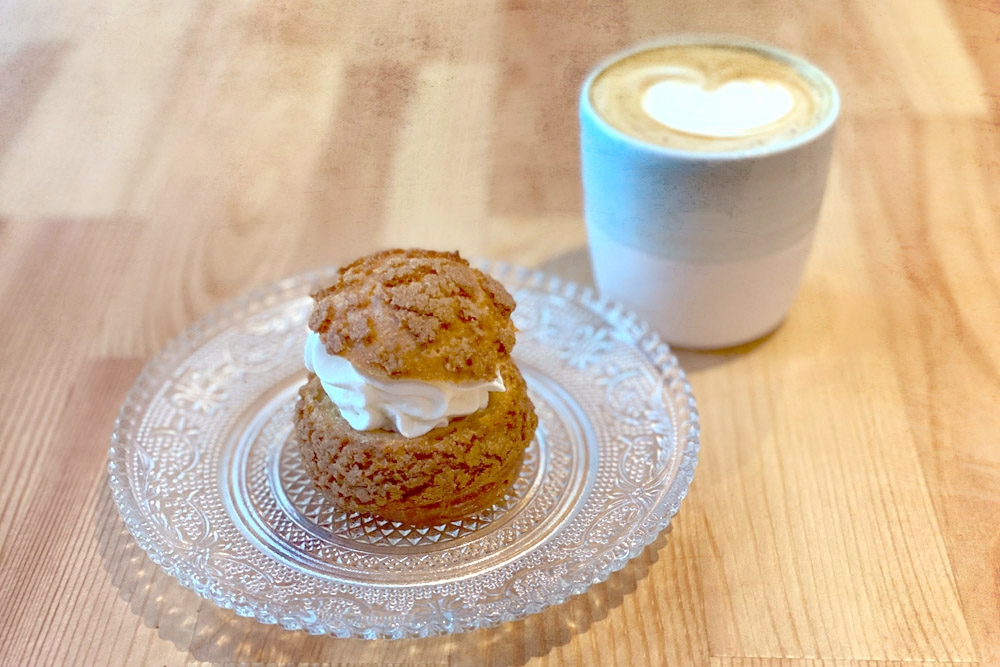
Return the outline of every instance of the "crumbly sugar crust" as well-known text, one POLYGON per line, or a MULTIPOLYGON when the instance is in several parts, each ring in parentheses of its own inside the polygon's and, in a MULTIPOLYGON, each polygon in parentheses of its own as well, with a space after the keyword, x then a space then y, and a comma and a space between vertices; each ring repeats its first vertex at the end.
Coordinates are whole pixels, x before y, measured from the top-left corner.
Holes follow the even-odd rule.
POLYGON ((319 334, 328 352, 348 359, 358 371, 380 379, 417 379, 449 382, 492 381, 501 361, 508 358, 515 341, 515 328, 510 318, 516 302, 498 281, 471 266, 456 253, 411 249, 393 249, 362 258, 340 269, 335 283, 314 293, 315 307, 308 326, 319 334))
POLYGON ((522 375, 509 357, 498 365, 507 391, 491 393, 488 406, 466 417, 456 419, 417 438, 408 438, 390 431, 355 431, 341 416, 313 373, 301 390, 297 406, 296 435, 302 459, 318 490, 336 507, 347 512, 367 512, 392 520, 419 526, 438 525, 479 511, 499 501, 518 475, 525 450, 533 436, 538 422, 522 375))

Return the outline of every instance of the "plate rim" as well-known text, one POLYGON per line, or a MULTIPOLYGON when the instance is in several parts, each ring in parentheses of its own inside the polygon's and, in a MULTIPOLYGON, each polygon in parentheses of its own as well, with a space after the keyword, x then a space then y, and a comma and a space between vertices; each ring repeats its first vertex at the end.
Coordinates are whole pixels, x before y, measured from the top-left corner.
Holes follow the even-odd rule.
POLYGON ((313 634, 327 634, 339 637, 382 638, 422 637, 496 626, 506 621, 523 618, 582 593, 625 567, 667 528, 689 491, 700 452, 700 421, 694 395, 685 373, 670 348, 651 327, 623 305, 603 298, 594 289, 546 272, 501 261, 479 259, 469 263, 496 278, 512 291, 529 287, 577 303, 618 329, 623 329, 633 338, 629 345, 641 351, 669 383, 674 403, 682 406, 684 412, 675 426, 675 446, 681 449, 677 473, 658 505, 650 513, 656 520, 639 523, 630 535, 639 537, 605 566, 595 568, 586 582, 565 582, 559 596, 526 602, 523 609, 509 618, 478 618, 477 622, 464 624, 449 620, 441 627, 402 625, 389 633, 380 628, 358 631, 350 625, 336 628, 311 624, 270 609, 271 604, 240 603, 240 595, 226 595, 209 581, 201 581, 188 562, 174 557, 172 546, 159 544, 149 531, 128 478, 126 451, 144 414, 143 407, 154 394, 152 383, 163 375, 161 369, 175 367, 195 342, 208 340, 235 317, 246 317, 290 298, 290 292, 312 287, 335 276, 337 267, 327 267, 290 276, 247 291, 204 314, 168 341, 145 365, 124 398, 111 435, 107 468, 109 485, 117 509, 129 533, 153 563, 185 587, 217 605, 266 624, 278 624, 287 629, 301 629, 313 634))

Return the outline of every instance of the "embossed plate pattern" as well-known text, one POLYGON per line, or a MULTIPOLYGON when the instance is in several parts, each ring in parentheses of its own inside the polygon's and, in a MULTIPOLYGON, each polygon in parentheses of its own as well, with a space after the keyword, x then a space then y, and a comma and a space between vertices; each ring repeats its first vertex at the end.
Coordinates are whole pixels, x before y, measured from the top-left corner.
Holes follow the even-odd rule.
POLYGON ((418 528, 332 509, 310 485, 291 438, 296 391, 305 379, 301 358, 312 289, 332 277, 332 270, 285 280, 234 301, 193 325, 150 362, 126 398, 115 426, 109 457, 110 483, 120 514, 139 545, 169 574, 204 597, 243 616, 313 633, 362 638, 424 636, 480 628, 523 617, 582 592, 624 566, 667 526, 691 484, 699 446, 699 423, 690 387, 669 348, 634 316, 595 297, 593 292, 534 271, 498 264, 480 266, 504 282, 519 304, 514 316, 519 333, 514 355, 525 376, 541 422, 517 481, 502 502, 476 516, 431 528, 418 528))

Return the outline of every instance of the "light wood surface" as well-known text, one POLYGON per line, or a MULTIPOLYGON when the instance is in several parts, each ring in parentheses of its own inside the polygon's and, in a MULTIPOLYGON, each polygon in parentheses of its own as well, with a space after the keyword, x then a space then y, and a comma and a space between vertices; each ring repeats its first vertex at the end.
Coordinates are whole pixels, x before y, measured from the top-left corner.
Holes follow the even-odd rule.
POLYGON ((0 7, 0 659, 3 665, 168 665, 194 663, 485 665, 708 665, 712 667, 815 667, 1000 664, 1000 44, 1000 5, 990 0, 697 1, 580 3, 479 0, 436 2, 5 0, 0 7), (829 71, 842 89, 844 106, 826 205, 802 290, 786 325, 760 343, 720 353, 679 352, 698 398, 703 427, 702 463, 672 531, 604 584, 521 622, 457 636, 405 641, 336 640, 260 625, 204 601, 158 570, 128 536, 111 500, 105 469, 108 440, 121 400, 146 361, 193 320, 247 289, 387 246, 428 246, 540 267, 572 279, 588 280, 577 152, 576 93, 584 73, 605 53, 647 36, 676 31, 737 32, 801 52, 829 71))

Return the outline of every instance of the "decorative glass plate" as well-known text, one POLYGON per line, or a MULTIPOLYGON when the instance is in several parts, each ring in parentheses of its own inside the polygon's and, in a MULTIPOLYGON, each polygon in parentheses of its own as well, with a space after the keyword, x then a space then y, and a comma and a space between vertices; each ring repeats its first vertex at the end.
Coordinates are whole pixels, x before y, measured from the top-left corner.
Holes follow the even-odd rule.
POLYGON ((364 638, 422 636, 480 628, 523 617, 583 592, 627 564, 668 525, 691 483, 699 447, 699 421, 690 387, 669 348, 637 318, 595 297, 593 292, 533 271, 497 264, 480 266, 506 285, 518 303, 514 316, 519 332, 514 356, 525 377, 540 421, 518 479, 502 502, 476 516, 431 528, 416 528, 363 515, 338 513, 314 490, 299 460, 291 432, 297 390, 306 378, 301 355, 313 289, 332 278, 332 270, 287 279, 232 302, 194 324, 149 363, 126 398, 111 439, 109 480, 120 514, 141 548, 166 572, 202 596, 241 615, 311 633, 364 638))

